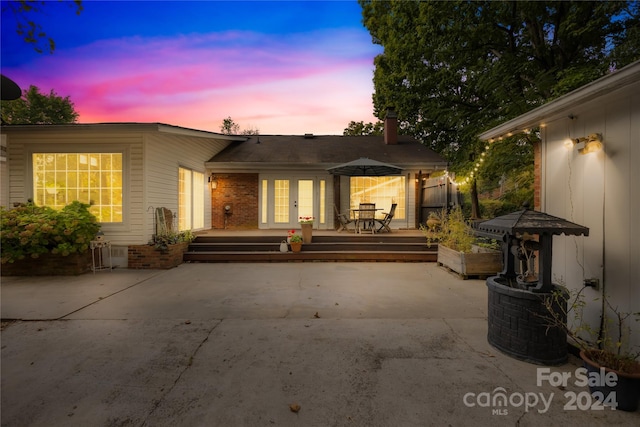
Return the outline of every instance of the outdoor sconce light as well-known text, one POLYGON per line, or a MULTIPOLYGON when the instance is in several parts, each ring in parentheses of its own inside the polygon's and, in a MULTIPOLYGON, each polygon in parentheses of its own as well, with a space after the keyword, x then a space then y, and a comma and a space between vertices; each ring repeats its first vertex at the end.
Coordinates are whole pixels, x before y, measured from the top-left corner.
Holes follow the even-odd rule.
POLYGON ((598 133, 594 133, 586 137, 577 138, 573 139, 568 139, 564 144, 566 148, 570 149, 579 144, 585 144, 578 149, 579 154, 586 154, 602 150, 603 146, 602 139, 602 135, 598 133))
POLYGON ((217 179, 216 179, 214 174, 212 173, 208 179, 209 184, 211 189, 217 189, 218 183, 217 179))
POLYGON ((584 147, 578 150, 580 154, 586 154, 602 150, 603 146, 602 139, 602 135, 598 133, 594 133, 589 135, 585 143, 584 147))

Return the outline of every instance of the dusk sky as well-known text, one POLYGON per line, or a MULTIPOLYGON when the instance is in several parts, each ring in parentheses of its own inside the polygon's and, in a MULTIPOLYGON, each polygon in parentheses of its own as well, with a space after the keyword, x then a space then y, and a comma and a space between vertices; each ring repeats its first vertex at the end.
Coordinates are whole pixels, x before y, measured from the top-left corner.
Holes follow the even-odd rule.
POLYGON ((56 43, 56 52, 39 54, 16 35, 15 20, 2 3, 1 71, 25 89, 34 84, 46 95, 53 89, 59 96, 70 98, 79 114, 79 123, 116 122, 156 122, 218 132, 223 119, 230 116, 241 128, 258 128, 261 134, 341 134, 350 121, 374 122, 372 98, 373 58, 383 50, 372 43, 370 35, 362 24, 361 8, 356 1, 84 1, 80 16, 68 2, 46 2, 42 14, 31 16, 56 43))

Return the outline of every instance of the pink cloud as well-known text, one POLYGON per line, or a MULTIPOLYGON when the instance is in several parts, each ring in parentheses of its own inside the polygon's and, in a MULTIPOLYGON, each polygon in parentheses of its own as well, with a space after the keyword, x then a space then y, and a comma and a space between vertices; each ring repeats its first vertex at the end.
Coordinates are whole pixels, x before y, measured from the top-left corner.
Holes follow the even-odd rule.
POLYGON ((338 134, 353 120, 374 121, 372 102, 372 61, 377 49, 369 43, 367 34, 345 31, 341 32, 320 32, 290 36, 285 40, 259 34, 231 32, 221 34, 185 35, 175 38, 133 38, 101 41, 70 51, 61 51, 52 56, 42 57, 29 67, 12 72, 20 86, 36 85, 44 92, 54 89, 58 95, 70 97, 80 115, 79 122, 161 122, 217 132, 223 119, 230 116, 242 127, 258 127, 263 134, 297 134, 310 132, 318 134, 338 134))

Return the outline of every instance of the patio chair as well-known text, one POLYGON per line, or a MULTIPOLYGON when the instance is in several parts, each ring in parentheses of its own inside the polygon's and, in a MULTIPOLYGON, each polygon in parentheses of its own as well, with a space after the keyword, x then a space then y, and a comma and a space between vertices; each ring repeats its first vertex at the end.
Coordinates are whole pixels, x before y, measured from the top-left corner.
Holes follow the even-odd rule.
POLYGON ((358 233, 367 232, 375 233, 376 229, 375 226, 375 203, 360 203, 359 208, 358 214, 358 218, 356 226, 358 233))
POLYGON ((350 218, 347 214, 341 213, 338 210, 337 206, 335 204, 334 206, 335 214, 340 224, 339 229, 338 227, 337 231, 340 232, 344 229, 345 230, 350 231, 348 225, 355 222, 355 220, 350 218))
POLYGON ((384 213, 384 216, 385 215, 383 219, 376 219, 376 221, 380 223, 380 226, 377 231, 379 232, 383 230, 383 229, 387 231, 387 232, 391 232, 389 225, 395 214, 395 212, 397 204, 393 203, 389 212, 390 213, 384 213))

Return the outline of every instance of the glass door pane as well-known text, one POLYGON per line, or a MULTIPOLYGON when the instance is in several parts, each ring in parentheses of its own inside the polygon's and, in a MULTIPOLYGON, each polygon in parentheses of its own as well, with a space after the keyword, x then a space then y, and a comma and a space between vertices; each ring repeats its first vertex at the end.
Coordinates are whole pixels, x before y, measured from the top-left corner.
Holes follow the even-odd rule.
POLYGON ((289 209, 290 211, 290 184, 289 180, 282 180, 276 179, 274 182, 274 222, 277 224, 289 224, 290 220, 289 209))
POLYGON ((311 218, 314 216, 313 195, 313 190, 314 184, 313 180, 298 180, 298 189, 297 193, 298 197, 297 203, 298 209, 298 219, 302 217, 307 217, 311 218))

